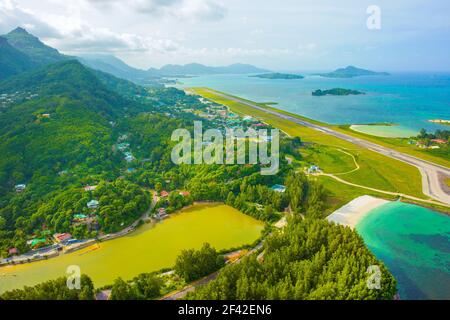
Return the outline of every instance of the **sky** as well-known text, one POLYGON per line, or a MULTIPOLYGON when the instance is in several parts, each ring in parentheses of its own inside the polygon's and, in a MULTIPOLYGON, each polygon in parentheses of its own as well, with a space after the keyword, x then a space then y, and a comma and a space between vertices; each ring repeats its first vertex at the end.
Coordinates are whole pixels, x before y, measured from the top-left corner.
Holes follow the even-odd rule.
POLYGON ((113 54, 132 66, 145 69, 170 64, 183 64, 195 62, 216 66, 237 63, 247 63, 274 70, 322 71, 350 65, 381 71, 450 71, 450 1, 444 0, 272 0, 66 0, 0 0, 0 34, 6 33, 18 26, 23 27, 63 53, 74 55, 93 54, 113 54), (368 20, 376 23, 368 27, 368 20))

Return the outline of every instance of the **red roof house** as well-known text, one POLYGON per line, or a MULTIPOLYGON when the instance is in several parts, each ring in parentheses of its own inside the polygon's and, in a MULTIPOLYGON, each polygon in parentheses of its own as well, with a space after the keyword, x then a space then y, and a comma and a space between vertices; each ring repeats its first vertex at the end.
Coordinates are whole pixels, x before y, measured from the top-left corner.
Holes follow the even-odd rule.
POLYGON ((72 237, 73 236, 69 233, 58 233, 60 234, 55 234, 53 235, 54 239, 58 242, 60 242, 71 239, 72 237))
POLYGON ((164 190, 160 192, 160 196, 163 197, 168 197, 169 195, 170 194, 166 191, 164 190))
POLYGON ((15 248, 10 248, 8 251, 9 255, 13 255, 18 254, 18 249, 14 247, 15 248))

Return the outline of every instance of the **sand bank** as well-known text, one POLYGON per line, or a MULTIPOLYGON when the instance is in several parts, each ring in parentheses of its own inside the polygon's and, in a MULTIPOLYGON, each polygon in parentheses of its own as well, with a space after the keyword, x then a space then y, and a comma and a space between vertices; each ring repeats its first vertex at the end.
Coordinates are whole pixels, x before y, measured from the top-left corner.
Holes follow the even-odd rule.
POLYGON ((357 198, 340 208, 327 217, 327 221, 332 221, 340 224, 354 228, 361 219, 368 213, 372 210, 376 208, 389 202, 389 201, 373 197, 368 195, 364 195, 357 198))
POLYGON ((418 132, 402 126, 396 125, 372 125, 370 124, 366 125, 362 125, 354 124, 350 126, 351 130, 358 132, 375 136, 379 137, 392 138, 408 138, 413 136, 417 136, 418 132))

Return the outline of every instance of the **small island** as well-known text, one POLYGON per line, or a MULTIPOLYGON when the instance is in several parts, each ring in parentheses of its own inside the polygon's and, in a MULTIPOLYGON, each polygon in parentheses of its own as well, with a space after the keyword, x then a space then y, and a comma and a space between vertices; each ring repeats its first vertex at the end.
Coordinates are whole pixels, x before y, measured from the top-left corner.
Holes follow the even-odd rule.
POLYGON ((359 68, 352 66, 348 66, 345 68, 340 68, 332 72, 322 74, 318 74, 323 77, 334 78, 350 78, 362 76, 377 76, 381 75, 385 76, 390 74, 383 72, 377 72, 369 70, 359 68))
POLYGON ((269 73, 267 74, 262 74, 250 76, 250 77, 254 77, 266 79, 273 79, 277 80, 281 79, 288 80, 301 79, 305 78, 301 75, 295 74, 276 73, 269 73))
POLYGON ((323 90, 319 89, 312 92, 312 95, 315 96, 321 96, 332 95, 337 96, 356 95, 361 95, 366 93, 355 90, 339 88, 332 88, 334 89, 323 90))

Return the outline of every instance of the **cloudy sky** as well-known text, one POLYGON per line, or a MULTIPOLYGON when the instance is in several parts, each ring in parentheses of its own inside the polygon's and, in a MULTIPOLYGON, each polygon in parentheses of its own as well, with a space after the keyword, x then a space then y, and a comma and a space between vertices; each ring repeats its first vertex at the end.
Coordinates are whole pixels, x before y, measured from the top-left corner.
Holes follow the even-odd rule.
POLYGON ((196 62, 212 65, 222 65, 240 62, 278 70, 326 70, 351 64, 377 70, 398 71, 435 70, 450 71, 450 1, 445 0, 271 0, 48 0, 0 0, 0 34, 6 33, 17 26, 24 27, 50 45, 67 54, 107 53, 116 55, 131 65, 142 68, 157 67, 169 63, 180 64, 196 62), (381 29, 367 28, 368 8, 376 4, 380 10, 381 29))

